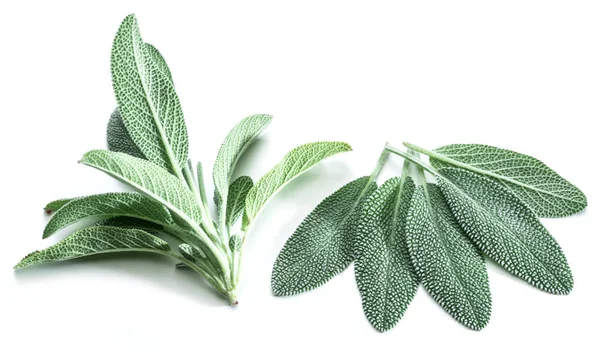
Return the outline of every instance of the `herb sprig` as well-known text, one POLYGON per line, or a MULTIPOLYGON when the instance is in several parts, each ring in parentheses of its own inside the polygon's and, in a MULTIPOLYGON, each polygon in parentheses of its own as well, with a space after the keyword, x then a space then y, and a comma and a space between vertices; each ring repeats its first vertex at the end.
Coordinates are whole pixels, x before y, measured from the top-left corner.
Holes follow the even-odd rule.
POLYGON ((351 149, 348 144, 341 142, 319 142, 304 144, 292 150, 270 171, 254 183, 248 175, 232 180, 233 171, 244 150, 256 139, 272 120, 270 115, 261 114, 249 116, 240 122, 229 132, 218 153, 214 167, 213 178, 215 189, 214 198, 218 208, 218 218, 214 221, 210 214, 204 182, 202 165, 198 162, 195 174, 188 153, 188 134, 179 100, 176 93, 170 71, 163 57, 155 47, 143 41, 134 14, 124 19, 113 42, 111 64, 113 86, 118 106, 111 115, 107 129, 108 150, 93 150, 84 155, 80 163, 102 171, 138 191, 110 193, 53 201, 46 206, 46 212, 55 212, 44 230, 43 237, 48 237, 70 225, 85 219, 96 219, 97 223, 74 232, 65 239, 50 247, 30 254, 14 267, 17 269, 40 263, 53 262, 112 252, 147 252, 168 256, 199 273, 232 305, 236 305, 243 245, 251 227, 270 198, 289 182, 325 158, 351 149), (180 242, 175 250, 162 238, 164 234, 176 237, 180 242))
POLYGON ((408 151, 403 151, 387 144, 379 161, 386 159, 389 153, 403 157, 405 161, 401 177, 391 178, 378 188, 374 181, 383 164, 379 162, 370 179, 369 188, 364 188, 361 177, 344 186, 320 203, 304 220, 285 244, 273 266, 272 289, 275 295, 294 295, 323 285, 354 261, 356 282, 361 294, 363 309, 368 320, 379 331, 389 330, 400 320, 414 296, 419 283, 455 319, 471 329, 480 330, 488 324, 491 313, 491 297, 484 255, 514 275, 542 290, 555 294, 569 294, 573 287, 573 275, 562 250, 537 217, 564 217, 580 212, 587 206, 587 199, 581 191, 539 160, 523 154, 486 145, 472 144, 449 145, 431 151, 405 142, 408 151), (430 164, 423 162, 418 154, 429 156, 430 164), (426 181, 425 172, 431 174, 436 183, 426 181), (357 185, 369 191, 356 192, 357 185))

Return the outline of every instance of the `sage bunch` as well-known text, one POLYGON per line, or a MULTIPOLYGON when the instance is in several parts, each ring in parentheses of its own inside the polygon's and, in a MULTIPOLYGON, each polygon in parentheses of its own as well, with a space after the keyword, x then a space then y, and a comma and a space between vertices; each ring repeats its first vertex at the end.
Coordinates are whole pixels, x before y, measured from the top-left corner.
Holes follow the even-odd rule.
POLYGON ((232 305, 236 305, 243 246, 249 231, 269 199, 293 179, 325 158, 351 149, 348 144, 341 142, 319 142, 304 144, 288 152, 277 165, 255 182, 248 175, 232 179, 236 164, 248 146, 256 139, 272 120, 271 115, 259 114, 243 118, 227 135, 217 155, 213 170, 214 196, 218 214, 216 220, 211 217, 204 181, 202 163, 196 163, 195 171, 188 154, 188 136, 183 114, 170 71, 163 57, 155 47, 143 41, 134 14, 124 19, 113 42, 111 58, 112 81, 117 105, 108 122, 107 133, 108 150, 94 150, 86 153, 79 163, 99 170, 133 188, 136 192, 107 193, 54 201, 45 206, 47 212, 54 213, 43 232, 44 239, 73 224, 89 223, 49 248, 31 253, 14 267, 18 269, 41 263, 54 262, 107 253, 124 252, 148 252, 173 258, 182 266, 191 268, 202 276, 232 305), (174 237, 179 241, 174 248, 165 241, 165 235, 174 237))
POLYGON ((546 292, 563 295, 573 290, 573 276, 562 249, 538 219, 542 217, 565 217, 582 211, 587 205, 587 198, 580 190, 536 158, 509 150, 478 144, 459 144, 444 146, 431 151, 405 142, 406 152, 387 144, 371 176, 360 178, 345 185, 321 202, 304 220, 285 244, 274 264, 271 283, 276 296, 295 295, 321 286, 354 262, 356 282, 362 298, 362 307, 367 318, 378 331, 388 331, 401 319, 421 284, 434 300, 456 320, 475 331, 484 328, 490 320, 492 303, 485 261, 491 259, 513 275, 546 292), (405 158, 402 174, 377 186, 375 181, 390 152, 405 158), (428 182, 424 172, 430 173, 434 182, 428 182), (421 154, 429 157, 429 164, 420 159, 421 154))

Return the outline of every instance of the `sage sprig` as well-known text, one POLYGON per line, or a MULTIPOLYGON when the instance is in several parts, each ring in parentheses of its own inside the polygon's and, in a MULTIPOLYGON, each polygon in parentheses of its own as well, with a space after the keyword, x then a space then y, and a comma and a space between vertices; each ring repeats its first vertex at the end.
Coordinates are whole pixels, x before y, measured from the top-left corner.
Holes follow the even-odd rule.
MULTIPOLYGON (((406 143, 407 153, 386 144, 381 158, 391 153, 404 157, 405 161, 401 178, 391 178, 371 193, 342 198, 334 197, 345 190, 345 186, 321 203, 302 223, 284 246, 273 268, 272 287, 275 295, 299 293, 319 286, 305 283, 323 275, 322 269, 341 248, 352 247, 352 258, 347 256, 342 266, 330 271, 327 281, 355 260, 355 275, 366 317, 377 330, 384 331, 394 326, 406 310, 415 293, 418 284, 422 283, 428 293, 455 319, 471 329, 480 330, 486 326, 491 316, 491 297, 484 255, 529 284, 553 294, 569 294, 573 287, 573 276, 563 251, 538 218, 567 216, 583 210, 587 205, 587 198, 580 190, 537 159, 520 153, 485 145, 461 144, 442 147, 432 151, 406 143), (336 247, 301 246, 297 243, 328 243, 333 229, 345 228, 347 217, 329 217, 327 223, 312 220, 322 212, 322 204, 327 203, 328 208, 337 208, 347 209, 350 204, 360 204, 354 226, 345 231, 345 237, 336 239, 336 247), (433 176, 435 183, 426 182, 425 171, 433 176), (419 158, 419 153, 429 156, 430 165, 419 158), (312 223, 324 224, 320 226, 306 226, 312 223)), ((379 166, 370 179, 375 180, 379 166)))
POLYGON ((143 41, 134 14, 124 19, 113 42, 111 68, 114 91, 118 107, 111 114, 107 128, 108 150, 95 150, 85 153, 79 163, 99 170, 133 188, 136 192, 107 193, 54 201, 47 204, 44 210, 54 213, 43 233, 44 239, 72 224, 87 220, 88 224, 49 248, 31 253, 14 267, 18 269, 41 263, 60 261, 113 252, 147 252, 172 257, 181 266, 189 267, 200 274, 233 305, 237 304, 237 290, 243 244, 250 229, 267 202, 285 185, 304 172, 326 158, 352 149, 348 144, 341 142, 320 142, 304 144, 290 151, 278 164, 255 183, 248 175, 232 180, 232 174, 245 149, 256 139, 272 120, 270 115, 260 114, 247 117, 237 124, 226 137, 216 158, 213 176, 219 219, 213 220, 210 214, 204 182, 202 164, 198 163, 195 176, 188 154, 188 136, 181 106, 174 87, 170 71, 164 59, 157 49, 143 41), (164 234, 174 237, 180 241, 173 247, 163 239, 164 234))

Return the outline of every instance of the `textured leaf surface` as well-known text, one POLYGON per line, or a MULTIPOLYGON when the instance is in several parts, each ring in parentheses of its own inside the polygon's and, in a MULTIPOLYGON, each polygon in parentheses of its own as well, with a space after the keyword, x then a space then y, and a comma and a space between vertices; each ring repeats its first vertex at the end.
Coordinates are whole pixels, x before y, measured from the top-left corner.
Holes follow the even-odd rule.
POLYGON ((229 193, 227 206, 226 213, 226 223, 230 226, 234 224, 238 220, 242 214, 244 210, 245 204, 245 200, 249 191, 253 187, 253 183, 252 179, 248 176, 242 176, 238 178, 230 185, 228 193, 229 193))
POLYGON ((118 108, 116 108, 111 115, 107 127, 107 142, 109 151, 121 152, 140 158, 145 159, 145 156, 135 144, 131 138, 124 124, 118 108))
POLYGON ((123 216, 119 216, 99 221, 94 226, 108 226, 126 228, 130 228, 141 229, 151 233, 153 233, 157 231, 164 230, 164 226, 160 225, 155 222, 144 220, 137 218, 123 216))
POLYGON ((57 211, 52 217, 44 230, 43 237, 46 238, 63 228, 80 220, 92 217, 108 217, 127 216, 167 224, 172 224, 173 222, 170 212, 161 204, 142 194, 136 193, 107 193, 77 198, 68 203, 57 211))
POLYGON ((353 243, 360 216, 360 211, 365 200, 378 186, 367 177, 362 177, 347 184, 322 201, 303 221, 288 240, 279 254, 274 264, 271 283, 274 294, 280 296, 297 294, 321 286, 346 268, 353 259, 353 243))
POLYGON ((31 253, 15 266, 15 269, 42 263, 63 261, 93 255, 117 252, 151 252, 169 255, 170 248, 168 243, 141 230, 133 229, 125 229, 113 227, 96 226, 87 228, 80 230, 49 248, 31 253))
POLYGON ((316 142, 302 145, 287 153, 282 160, 272 169, 256 182, 254 186, 249 192, 246 199, 246 204, 244 217, 245 223, 249 223, 255 218, 262 208, 271 197, 276 194, 278 190, 302 173, 314 166, 320 161, 328 157, 341 152, 350 151, 351 147, 347 143, 341 142, 316 142))
POLYGON ((530 208, 521 202, 519 198, 495 181, 466 170, 451 168, 443 168, 438 171, 443 177, 438 177, 438 182, 455 216, 467 234, 483 252, 511 273, 541 289, 556 294, 568 294, 573 286, 573 278, 566 259, 559 245, 543 226, 530 208))
POLYGON ((262 132, 271 122, 273 116, 262 114, 257 114, 245 118, 238 123, 229 133, 226 137, 218 153, 213 170, 213 180, 215 187, 216 204, 227 203, 230 180, 236 164, 239 158, 245 150, 262 132))
POLYGON ((157 201, 181 217, 186 216, 197 223, 201 223, 201 213, 194 196, 188 188, 176 177, 163 168, 143 159, 136 158, 126 154, 102 150, 95 150, 85 154, 80 162, 86 165, 96 168, 125 183, 130 185, 139 191, 157 201))
POLYGON ((436 301, 454 318, 471 329, 480 330, 488 323, 491 312, 491 298, 487 273, 483 258, 476 248, 466 236, 454 217, 437 185, 428 184, 426 193, 423 186, 419 186, 414 193, 407 221, 407 240, 409 252, 415 269, 425 288, 436 301))
POLYGON ((169 170, 180 169, 184 167, 188 157, 188 137, 184 119, 179 100, 169 76, 164 73, 160 65, 155 62, 155 54, 142 40, 135 15, 125 17, 112 44, 111 67, 113 86, 121 115, 127 130, 135 144, 149 160, 169 170))
POLYGON ((206 259, 206 255, 201 250, 186 243, 183 243, 179 245, 179 251, 183 257, 193 262, 194 263, 201 265, 201 260, 206 259))
POLYGON ((52 201, 45 205, 44 210, 48 212, 48 213, 53 212, 58 210, 65 205, 76 198, 62 198, 64 199, 60 199, 52 201))
POLYGON ((391 329, 401 318, 415 295, 419 282, 411 263, 406 243, 405 231, 406 219, 415 186, 411 178, 392 178, 387 181, 366 200, 362 211, 355 242, 355 272, 356 280, 362 299, 363 310, 368 319, 377 330, 384 331, 391 329))
POLYGON ((148 43, 145 44, 145 45, 149 55, 157 66, 160 71, 166 76, 169 81, 173 82, 172 75, 170 69, 167 64, 164 58, 157 48, 152 45, 148 43))
MULTIPOLYGON (((495 179, 510 190, 526 204, 540 217, 559 217, 571 215, 582 211, 587 205, 586 196, 577 188, 539 160, 523 154, 491 146, 476 144, 455 144, 438 148, 434 152, 472 167, 471 171, 480 172, 495 179)), ((436 169, 449 165, 432 157, 431 163, 436 169)))

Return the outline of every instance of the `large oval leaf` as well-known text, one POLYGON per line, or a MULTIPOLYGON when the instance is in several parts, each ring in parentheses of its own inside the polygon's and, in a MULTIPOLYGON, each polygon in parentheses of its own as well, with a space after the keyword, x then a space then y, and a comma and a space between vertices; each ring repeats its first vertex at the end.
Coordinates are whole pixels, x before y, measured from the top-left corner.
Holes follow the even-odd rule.
POLYGON ((540 217, 559 217, 571 215, 582 211, 587 205, 587 198, 580 190, 536 158, 523 154, 491 146, 476 144, 454 144, 435 149, 431 159, 431 165, 438 169, 449 165, 467 169, 485 176, 492 177, 514 193, 520 200, 526 204, 540 217))
POLYGON ((165 72, 163 67, 157 64, 154 51, 148 49, 141 37, 135 15, 129 15, 123 21, 113 42, 111 61, 111 68, 114 90, 120 112, 127 130, 135 144, 148 159, 160 166, 177 173, 184 167, 188 157, 188 137, 182 110, 172 82, 165 72))
POLYGON ((132 217, 162 224, 172 224, 173 222, 170 212, 162 205, 147 196, 137 193, 107 193, 77 198, 63 206, 52 216, 45 229, 43 234, 43 238, 49 237, 57 231, 80 220, 92 217, 103 217, 107 218, 121 216, 132 217))
POLYGON ((279 163, 261 178, 257 181, 247 196, 244 217, 244 222, 247 226, 258 214, 267 201, 279 191, 284 186, 302 173, 314 166, 322 160, 338 153, 343 152, 350 151, 351 147, 347 143, 341 142, 315 142, 302 145, 287 153, 279 163))
POLYGON ((360 216, 360 210, 365 200, 378 186, 368 177, 362 177, 347 184, 322 201, 303 221, 288 240, 279 254, 274 264, 271 282, 273 293, 278 296, 293 295, 313 289, 322 285, 346 268, 353 259, 353 243, 360 216))
POLYGON ((401 318, 415 295, 419 282, 416 274, 412 266, 406 243, 405 231, 406 219, 412 196, 415 187, 411 178, 391 178, 368 197, 363 207, 354 246, 356 280, 362 299, 363 309, 367 318, 378 331, 385 331, 391 329, 401 318))
POLYGON ((425 288, 436 301, 454 318, 471 329, 480 330, 488 323, 491 312, 491 297, 485 264, 482 256, 464 233, 456 221, 441 192, 436 185, 428 184, 426 189, 420 185, 414 193, 408 217, 406 234, 409 252, 415 269, 425 288))
POLYGON ((100 226, 96 226, 80 230, 63 240, 54 245, 43 250, 34 252, 25 257, 22 261, 15 266, 15 269, 23 268, 31 265, 49 262, 55 262, 68 260, 93 255, 120 252, 149 252, 167 255, 170 255, 170 248, 168 243, 144 231, 136 229, 124 229, 116 227, 100 226))
POLYGON ((458 221, 467 234, 483 252, 511 273, 541 289, 556 294, 568 294, 573 286, 573 278, 567 261, 559 245, 539 221, 534 212, 515 195, 495 181, 466 170, 454 168, 441 168, 437 179, 442 191, 458 221))

